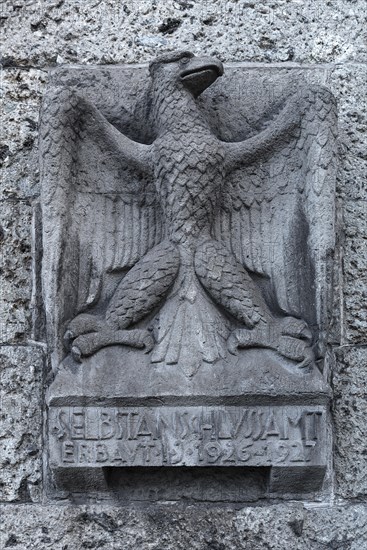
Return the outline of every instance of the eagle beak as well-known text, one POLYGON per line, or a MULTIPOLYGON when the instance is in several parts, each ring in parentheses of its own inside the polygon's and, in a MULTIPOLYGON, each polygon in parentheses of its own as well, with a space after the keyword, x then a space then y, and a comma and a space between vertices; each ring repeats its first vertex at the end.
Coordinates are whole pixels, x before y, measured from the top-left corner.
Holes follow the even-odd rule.
POLYGON ((222 76, 224 71, 222 63, 218 59, 207 57, 193 57, 181 72, 180 78, 184 85, 196 98, 207 88, 216 81, 218 77, 222 76))

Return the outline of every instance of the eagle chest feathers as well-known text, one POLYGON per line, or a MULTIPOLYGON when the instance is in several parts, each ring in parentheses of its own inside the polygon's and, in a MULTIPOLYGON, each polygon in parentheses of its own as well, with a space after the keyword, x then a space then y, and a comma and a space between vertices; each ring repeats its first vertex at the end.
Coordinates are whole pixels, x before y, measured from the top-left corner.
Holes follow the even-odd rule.
POLYGON ((210 229, 215 209, 220 195, 223 178, 223 166, 224 154, 220 143, 208 129, 196 128, 186 129, 182 128, 176 132, 168 132, 158 137, 155 143, 155 183, 165 219, 167 230, 171 239, 176 242, 184 242, 186 238, 195 237, 201 232, 210 229))

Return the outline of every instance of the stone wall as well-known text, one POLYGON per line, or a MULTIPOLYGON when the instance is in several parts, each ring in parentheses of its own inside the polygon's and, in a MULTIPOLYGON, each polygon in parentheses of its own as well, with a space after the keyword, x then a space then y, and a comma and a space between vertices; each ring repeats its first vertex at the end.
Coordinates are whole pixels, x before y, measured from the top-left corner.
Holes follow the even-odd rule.
POLYGON ((365 549, 367 544, 367 296, 366 103, 365 96, 367 59, 365 2, 361 0, 279 0, 226 2, 222 0, 131 1, 101 0, 5 0, 0 13, 0 21, 3 37, 1 81, 2 110, 0 156, 2 165, 0 238, 1 256, 0 366, 1 370, 0 493, 2 520, 0 548, 74 550, 81 548, 136 549, 194 548, 203 550, 246 549, 365 549), (221 60, 297 67, 325 71, 325 82, 338 100, 340 165, 337 185, 339 233, 339 251, 335 260, 335 299, 331 348, 334 358, 333 374, 334 466, 333 492, 327 501, 281 503, 261 501, 247 506, 196 505, 192 502, 127 506, 101 502, 79 505, 66 501, 51 501, 44 489, 43 432, 44 389, 47 385, 47 359, 37 293, 33 292, 41 251, 33 245, 38 228, 39 190, 37 156, 37 136, 39 109, 49 70, 57 65, 144 63, 159 53, 177 48, 218 56, 221 60))

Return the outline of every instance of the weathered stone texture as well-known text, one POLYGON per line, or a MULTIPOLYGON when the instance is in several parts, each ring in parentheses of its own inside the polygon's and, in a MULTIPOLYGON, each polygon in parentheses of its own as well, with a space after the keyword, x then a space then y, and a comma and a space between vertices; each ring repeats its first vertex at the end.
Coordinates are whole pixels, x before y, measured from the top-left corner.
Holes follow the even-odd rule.
POLYGON ((362 498, 367 496, 367 426, 366 422, 367 414, 367 350, 363 348, 353 348, 345 347, 336 351, 336 361, 333 379, 334 395, 335 448, 334 462, 336 477, 336 493, 345 498, 362 498))
POLYGON ((344 246, 343 264, 344 272, 344 298, 345 318, 346 324, 344 337, 346 342, 350 342, 366 344, 367 340, 367 225, 367 200, 354 201, 349 200, 344 202, 344 235, 345 239, 344 246))
POLYGON ((99 548, 107 550, 174 550, 261 550, 323 550, 363 550, 367 544, 367 508, 363 505, 305 508, 301 505, 276 505, 235 510, 227 508, 208 508, 193 506, 182 507, 164 505, 135 510, 110 506, 47 506, 43 507, 24 505, 3 507, 3 528, 2 539, 4 547, 19 550, 47 549, 60 550, 77 550, 87 548, 99 548))
POLYGON ((88 0, 84 2, 57 1, 47 2, 6 1, 2 14, 3 22, 9 30, 7 39, 2 47, 5 65, 42 66, 57 63, 99 63, 138 62, 145 61, 159 52, 176 48, 188 48, 197 53, 204 51, 209 54, 219 56, 226 60, 242 60, 268 62, 282 62, 286 61, 327 63, 365 60, 367 55, 364 39, 366 31, 363 0, 290 2, 286 0, 228 2, 224 0, 205 1, 177 0, 151 2, 147 0, 136 2, 132 0, 122 3, 111 0, 88 0))
POLYGON ((11 200, 1 202, 0 241, 1 250, 0 258, 0 342, 7 343, 24 341, 30 328, 30 305, 32 284, 31 267, 31 228, 32 210, 30 205, 25 201, 18 202, 11 200))
MULTIPOLYGON (((366 236, 366 179, 367 167, 365 90, 367 53, 365 42, 366 28, 365 0, 247 1, 236 2, 180 0, 164 2, 96 0, 15 1, 5 0, 0 16, 6 35, 2 43, 2 96, 5 101, 2 113, 0 156, 4 162, 1 192, 7 202, 1 204, 0 242, 3 265, 1 327, 2 341, 25 343, 29 331, 31 206, 25 200, 38 195, 38 176, 34 161, 36 157, 38 109, 49 66, 64 64, 145 63, 159 53, 177 48, 215 55, 226 61, 295 62, 312 71, 324 64, 325 83, 338 98, 341 162, 337 192, 343 203, 342 254, 344 268, 340 293, 344 308, 341 313, 336 302, 335 316, 342 326, 343 343, 354 345, 366 344, 366 236)), ((51 505, 47 506, 7 504, 2 507, 0 547, 18 550, 33 549, 78 550, 82 548, 161 550, 165 549, 224 550, 294 549, 299 550, 364 550, 367 546, 367 504, 303 508, 300 504, 250 507, 236 512, 223 508, 158 506, 127 510, 119 505, 84 507, 51 505)), ((41 476, 41 353, 38 347, 0 347, 3 387, 1 440, 2 500, 16 502, 40 499, 39 485, 41 476)), ((334 390, 335 492, 338 498, 366 501, 367 489, 366 441, 367 359, 365 347, 345 347, 337 351, 333 380, 334 390)))
POLYGON ((340 234, 342 241, 342 280, 344 299, 342 321, 342 342, 346 344, 361 344, 366 343, 367 313, 367 281, 366 277, 367 269, 367 229, 366 225, 367 213, 366 177, 367 173, 366 139, 367 117, 365 94, 365 85, 367 81, 367 67, 363 65, 349 65, 338 67, 331 72, 328 82, 337 98, 338 102, 339 132, 339 162, 338 193, 343 201, 343 220, 340 234))
POLYGON ((367 188, 366 181, 367 166, 366 137, 367 118, 366 99, 367 66, 363 64, 347 64, 331 69, 326 84, 333 92, 338 102, 339 150, 340 165, 339 170, 338 192, 341 197, 357 200, 366 200, 366 192, 367 188))
POLYGON ((0 105, 1 113, 0 136, 0 164, 2 171, 2 175, 0 183, 0 195, 2 199, 19 199, 30 198, 38 193, 38 172, 37 145, 39 108, 43 89, 47 76, 47 72, 33 69, 22 70, 14 69, 6 69, 1 72, 1 92, 0 105))
POLYGON ((31 347, 19 346, 0 346, 0 353, 1 393, 0 434, 0 501, 18 502, 38 501, 41 495, 42 421, 42 386, 43 354, 41 349, 35 346, 31 347))

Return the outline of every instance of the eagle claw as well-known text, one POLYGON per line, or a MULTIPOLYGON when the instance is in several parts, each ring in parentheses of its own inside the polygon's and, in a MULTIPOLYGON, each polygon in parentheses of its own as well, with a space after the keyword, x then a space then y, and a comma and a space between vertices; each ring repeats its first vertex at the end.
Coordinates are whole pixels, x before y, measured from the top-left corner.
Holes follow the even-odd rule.
POLYGON ((314 360, 314 356, 311 345, 312 341, 312 334, 307 324, 303 321, 299 319, 291 317, 286 317, 284 319, 272 322, 262 326, 258 326, 253 329, 236 329, 230 335, 227 341, 228 351, 233 355, 238 355, 238 348, 267 348, 275 351, 285 358, 298 363, 297 367, 302 370, 311 365, 314 360))
POLYGON ((71 353, 74 359, 79 362, 81 361, 82 357, 92 355, 101 349, 101 348, 113 345, 123 345, 145 350, 145 353, 149 353, 152 349, 154 345, 154 341, 150 333, 146 330, 137 329, 129 330, 115 330, 107 328, 103 331, 89 333, 87 334, 83 334, 75 338, 72 346, 71 353))

